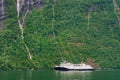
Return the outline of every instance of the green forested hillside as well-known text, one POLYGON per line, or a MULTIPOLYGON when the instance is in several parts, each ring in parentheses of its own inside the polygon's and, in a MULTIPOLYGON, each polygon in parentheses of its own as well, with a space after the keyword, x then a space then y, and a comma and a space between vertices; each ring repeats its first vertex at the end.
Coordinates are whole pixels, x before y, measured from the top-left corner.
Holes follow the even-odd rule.
MULTIPOLYGON (((5 23, 5 28, 2 30, 0 30, 0 70, 10 70, 31 69, 43 69, 52 68, 56 65, 60 63, 62 59, 75 63, 80 63, 83 59, 83 61, 87 62, 87 58, 88 59, 94 60, 94 62, 99 64, 101 68, 120 68, 120 20, 119 22, 120 16, 120 9, 115 9, 113 2, 115 0, 44 0, 43 6, 42 7, 37 9, 33 8, 28 15, 28 16, 25 22, 24 29, 24 42, 21 38, 21 32, 17 21, 17 17, 16 6, 15 4, 16 0, 6 0, 7 4, 8 4, 6 13, 7 17, 5 23), (25 47, 25 43, 29 47, 31 55, 32 55, 32 60, 28 59, 28 54, 25 47)), ((120 7, 120 1, 116 0, 118 7, 120 7)))

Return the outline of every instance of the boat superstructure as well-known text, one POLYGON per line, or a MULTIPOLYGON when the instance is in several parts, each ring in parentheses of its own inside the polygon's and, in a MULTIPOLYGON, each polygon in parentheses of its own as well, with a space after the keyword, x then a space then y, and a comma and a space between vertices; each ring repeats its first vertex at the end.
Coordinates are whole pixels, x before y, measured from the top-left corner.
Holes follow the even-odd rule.
POLYGON ((81 71, 92 70, 96 70, 91 66, 89 65, 84 63, 76 64, 66 62, 62 62, 59 66, 55 66, 54 69, 57 70, 65 71, 72 70, 81 71))

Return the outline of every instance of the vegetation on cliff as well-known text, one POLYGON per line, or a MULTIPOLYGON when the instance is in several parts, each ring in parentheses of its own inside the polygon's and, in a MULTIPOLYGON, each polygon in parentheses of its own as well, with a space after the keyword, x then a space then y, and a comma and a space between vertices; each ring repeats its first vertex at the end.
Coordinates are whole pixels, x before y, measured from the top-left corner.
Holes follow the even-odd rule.
MULTIPOLYGON (((6 9, 6 13, 7 17, 5 21, 5 27, 4 29, 0 31, 0 69, 3 70, 11 70, 38 69, 53 68, 54 65, 59 64, 62 60, 62 59, 75 63, 80 63, 83 59, 83 61, 88 62, 90 62, 86 60, 94 60, 94 62, 99 64, 101 68, 120 68, 120 29, 119 18, 120 18, 119 14, 120 10, 115 11, 115 7, 113 1, 115 0, 60 0, 44 0, 43 6, 41 8, 35 9, 37 8, 32 8, 32 9, 28 15, 24 25, 24 42, 21 38, 21 35, 19 27, 17 20, 16 1, 14 0, 6 0, 7 7, 6 9), (28 55, 24 45, 25 43, 29 46, 30 52, 32 55, 32 60, 28 59, 28 55)), ((120 7, 120 1, 116 0, 118 7, 120 7)))

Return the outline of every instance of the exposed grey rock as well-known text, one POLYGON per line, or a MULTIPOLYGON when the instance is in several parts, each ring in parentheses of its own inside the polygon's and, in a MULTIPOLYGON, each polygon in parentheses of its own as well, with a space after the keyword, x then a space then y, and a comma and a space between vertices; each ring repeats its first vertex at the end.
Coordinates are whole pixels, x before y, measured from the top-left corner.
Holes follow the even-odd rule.
MULTIPOLYGON (((20 10, 19 8, 19 14, 18 15, 21 16, 22 15, 23 16, 27 16, 29 11, 33 8, 40 8, 43 4, 43 0, 19 0, 19 4, 20 8, 19 6, 20 10)), ((6 6, 5 1, 7 0, 0 0, 0 29, 4 27, 4 21, 6 17, 5 13, 6 11, 5 12, 6 6)), ((20 22, 22 23, 24 21, 21 20, 20 22)), ((16 1, 17 3, 17 0, 16 1)), ((13 4, 14 4, 14 3, 13 2, 13 4)), ((16 16, 17 16, 17 15, 16 15, 16 16)))
POLYGON ((5 17, 5 9, 4 0, 0 0, 0 29, 3 28, 4 21, 5 17))
MULTIPOLYGON (((25 41, 24 38, 24 31, 23 26, 24 28, 25 19, 26 19, 29 12, 32 8, 32 7, 36 7, 37 8, 41 7, 42 3, 43 5, 43 0, 17 0, 17 3, 16 8, 17 12, 18 16, 17 14, 19 27, 21 31, 21 38, 24 42, 25 41), (22 16, 22 17, 21 18, 21 16, 22 16)), ((26 50, 28 54, 29 59, 32 60, 32 53, 31 55, 30 50, 27 44, 25 42, 24 46, 26 47, 26 50)))
POLYGON ((20 4, 21 8, 21 12, 25 13, 28 9, 31 10, 32 8, 33 7, 38 8, 42 6, 43 2, 43 0, 19 0, 22 2, 20 4))

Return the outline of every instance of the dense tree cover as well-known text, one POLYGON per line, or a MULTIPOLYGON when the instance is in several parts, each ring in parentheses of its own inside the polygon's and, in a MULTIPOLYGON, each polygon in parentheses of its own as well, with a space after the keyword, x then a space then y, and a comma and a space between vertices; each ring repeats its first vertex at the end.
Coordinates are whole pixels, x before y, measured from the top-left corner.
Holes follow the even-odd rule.
MULTIPOLYGON (((0 70, 13 70, 40 69, 44 69, 53 68, 53 66, 59 64, 62 60, 62 59, 75 63, 80 63, 83 59, 86 63, 88 58, 93 60, 100 65, 101 68, 120 68, 120 25, 118 24, 118 20, 115 13, 114 12, 113 0, 55 0, 44 0, 44 4, 41 8, 37 9, 33 8, 30 12, 25 22, 24 29, 24 33, 25 41, 22 41, 20 31, 17 20, 17 16, 15 0, 6 0, 7 5, 6 12, 7 10, 6 16, 7 14, 6 25, 5 23, 6 28, 5 29, 0 31, 0 70), (31 54, 32 54, 33 58, 31 61, 28 57, 27 51, 26 51, 24 43, 25 43, 29 46, 31 54)), ((118 5, 120 5, 120 1, 118 0, 118 5)))

